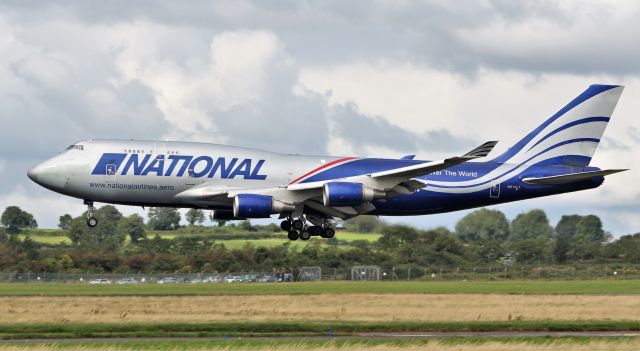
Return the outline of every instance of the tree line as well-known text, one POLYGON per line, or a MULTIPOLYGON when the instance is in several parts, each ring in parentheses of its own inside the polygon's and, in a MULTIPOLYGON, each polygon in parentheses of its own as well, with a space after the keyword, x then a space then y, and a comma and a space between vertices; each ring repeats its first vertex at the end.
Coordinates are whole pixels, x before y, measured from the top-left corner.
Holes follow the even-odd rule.
POLYGON ((86 227, 86 213, 74 218, 69 213, 60 217, 59 227, 70 240, 70 244, 45 245, 34 241, 27 234, 20 238, 20 233, 27 233, 38 224, 32 215, 14 206, 7 207, 1 217, 0 238, 0 271, 93 272, 211 272, 287 270, 292 267, 320 266, 326 269, 347 269, 354 265, 378 265, 386 268, 408 266, 457 266, 511 264, 568 264, 613 262, 640 263, 640 233, 623 235, 614 240, 611 234, 604 231, 602 221, 595 215, 564 215, 555 226, 551 225, 544 211, 536 209, 520 214, 510 222, 499 210, 481 209, 471 212, 457 222, 453 231, 443 227, 424 230, 401 224, 390 224, 372 216, 361 216, 343 223, 348 231, 359 233, 381 233, 377 241, 358 240, 347 243, 340 241, 340 232, 332 239, 312 242, 304 246, 292 245, 275 224, 259 226, 247 221, 226 223, 222 221, 211 227, 201 225, 206 217, 204 211, 193 209, 186 213, 187 226, 180 227, 181 215, 175 208, 149 208, 147 222, 139 215, 124 216, 113 206, 107 205, 98 209, 96 215, 101 225, 94 228, 86 227), (255 239, 260 238, 279 238, 283 245, 268 247, 246 245, 240 248, 227 248, 223 239, 255 239), (159 229, 176 235, 170 239, 148 233, 159 229))

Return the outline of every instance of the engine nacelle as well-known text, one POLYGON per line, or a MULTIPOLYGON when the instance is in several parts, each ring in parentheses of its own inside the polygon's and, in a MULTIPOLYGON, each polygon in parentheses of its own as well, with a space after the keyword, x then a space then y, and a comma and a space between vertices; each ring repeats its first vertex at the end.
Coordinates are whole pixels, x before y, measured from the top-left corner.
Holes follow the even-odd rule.
POLYGON ((337 207, 344 206, 356 206, 366 202, 378 199, 382 199, 386 197, 386 193, 381 190, 366 187, 359 183, 341 182, 330 182, 323 185, 323 201, 325 206, 337 207))
POLYGON ((233 207, 233 216, 237 218, 268 218, 272 214, 286 212, 293 212, 296 206, 273 199, 272 196, 256 194, 239 194, 234 196, 233 207))
POLYGON ((235 220, 244 219, 242 218, 238 218, 234 216, 233 211, 225 210, 213 210, 212 217, 213 220, 235 220))

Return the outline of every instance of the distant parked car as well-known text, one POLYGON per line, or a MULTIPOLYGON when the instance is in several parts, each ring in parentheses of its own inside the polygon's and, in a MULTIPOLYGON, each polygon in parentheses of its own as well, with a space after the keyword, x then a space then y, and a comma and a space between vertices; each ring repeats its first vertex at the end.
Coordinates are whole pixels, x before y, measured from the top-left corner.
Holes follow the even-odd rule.
POLYGON ((178 282, 176 278, 172 277, 165 277, 159 280, 158 279, 158 284, 174 284, 178 282))
POLYGON ((224 279, 225 282, 228 283, 240 282, 241 281, 240 277, 232 275, 228 276, 227 275, 224 279))
POLYGON ((276 274, 277 280, 277 282, 289 282, 293 280, 293 277, 291 273, 278 273, 276 274))
POLYGON ((108 279, 101 278, 99 279, 94 279, 89 282, 89 284, 95 285, 112 284, 112 281, 108 279))
POLYGON ((138 284, 138 282, 135 278, 131 278, 132 277, 128 278, 123 278, 116 281, 116 284, 122 285, 129 284, 138 284))
POLYGON ((256 280, 259 282, 274 282, 276 281, 276 277, 272 275, 263 275, 256 280))
POLYGON ((240 277, 242 282, 256 282, 257 280, 257 279, 256 275, 244 275, 240 277))
POLYGON ((212 277, 207 277, 203 279, 203 282, 208 283, 218 283, 222 281, 222 279, 220 277, 216 276, 210 276, 212 277))

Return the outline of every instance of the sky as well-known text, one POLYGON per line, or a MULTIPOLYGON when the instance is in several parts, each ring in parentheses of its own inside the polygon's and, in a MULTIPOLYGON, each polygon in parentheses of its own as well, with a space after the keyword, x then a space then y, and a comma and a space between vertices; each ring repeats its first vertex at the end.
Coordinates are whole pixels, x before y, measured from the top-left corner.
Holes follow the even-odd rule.
MULTIPOLYGON (((593 83, 622 84, 627 86, 591 164, 604 168, 631 168, 628 172, 610 176, 599 189, 495 206, 510 218, 534 208, 543 208, 554 225, 563 214, 596 214, 602 218, 606 229, 616 235, 640 232, 640 118, 640 2, 634 1, 192 1, 1 1, 0 6, 0 208, 15 204, 34 214, 41 227, 55 228, 62 213, 78 215, 85 209, 81 201, 45 190, 29 180, 25 172, 33 164, 55 155, 77 140, 93 138, 124 138, 205 141, 288 153, 393 157, 416 153, 420 159, 439 159, 463 152, 487 140, 499 140, 494 156, 518 140, 593 83)), ((452 226, 468 211, 428 216, 383 219, 423 227, 452 226)), ((143 213, 140 208, 117 206, 124 214, 143 213)))

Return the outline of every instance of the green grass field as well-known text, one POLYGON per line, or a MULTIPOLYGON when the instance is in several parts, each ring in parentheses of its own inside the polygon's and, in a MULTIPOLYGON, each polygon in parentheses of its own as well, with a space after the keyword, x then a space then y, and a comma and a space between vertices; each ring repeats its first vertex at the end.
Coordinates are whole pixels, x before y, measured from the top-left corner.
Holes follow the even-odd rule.
MULTIPOLYGON (((53 245, 66 244, 70 244, 71 240, 66 236, 51 235, 43 234, 31 234, 30 239, 38 243, 53 245)), ((19 234, 18 238, 23 241, 26 236, 25 234, 19 234)))
POLYGON ((36 228, 25 228, 23 229, 22 229, 21 233, 25 235, 29 234, 32 235, 55 236, 66 236, 66 231, 59 229, 36 228))
POLYGON ((612 294, 640 295, 640 280, 579 280, 575 281, 409 281, 355 282, 347 281, 298 282, 294 283, 228 283, 206 284, 175 284, 105 285, 40 283, 8 283, 0 284, 0 296, 38 296, 42 295, 57 296, 99 296, 118 295, 122 296, 193 295, 254 295, 287 294, 296 295, 330 293, 334 294, 351 293, 393 294, 398 293, 447 294, 612 294))
MULTIPOLYGON (((280 232, 282 238, 274 238, 266 237, 262 239, 221 239, 217 237, 215 233, 204 234, 200 234, 215 240, 219 243, 224 244, 226 248, 233 249, 240 248, 247 244, 250 244, 256 247, 272 247, 279 246, 290 241, 286 239, 284 232, 280 232)), ((63 230, 53 229, 30 229, 24 233, 17 235, 22 240, 28 235, 36 242, 49 245, 66 244, 70 244, 71 242, 63 230)), ((374 242, 380 238, 381 234, 372 233, 368 234, 357 233, 342 231, 338 231, 336 237, 339 241, 343 241, 349 243, 359 240, 374 242)), ((180 236, 189 236, 194 234, 183 234, 173 231, 148 231, 147 234, 150 237, 157 235, 164 239, 174 239, 180 236)), ((317 242, 325 244, 326 240, 318 238, 313 238, 306 242, 298 240, 291 243, 293 247, 303 247, 312 243, 317 242)))
POLYGON ((124 323, 42 324, 0 324, 0 339, 5 340, 15 339, 72 338, 100 338, 104 337, 117 338, 152 337, 220 337, 225 335, 239 337, 327 336, 329 329, 336 336, 351 336, 361 333, 390 332, 485 332, 508 331, 516 332, 531 331, 567 331, 576 332, 599 331, 640 331, 640 322, 624 321, 512 321, 498 322, 494 321, 462 322, 396 322, 372 323, 334 321, 336 322, 240 322, 216 323, 124 323))

